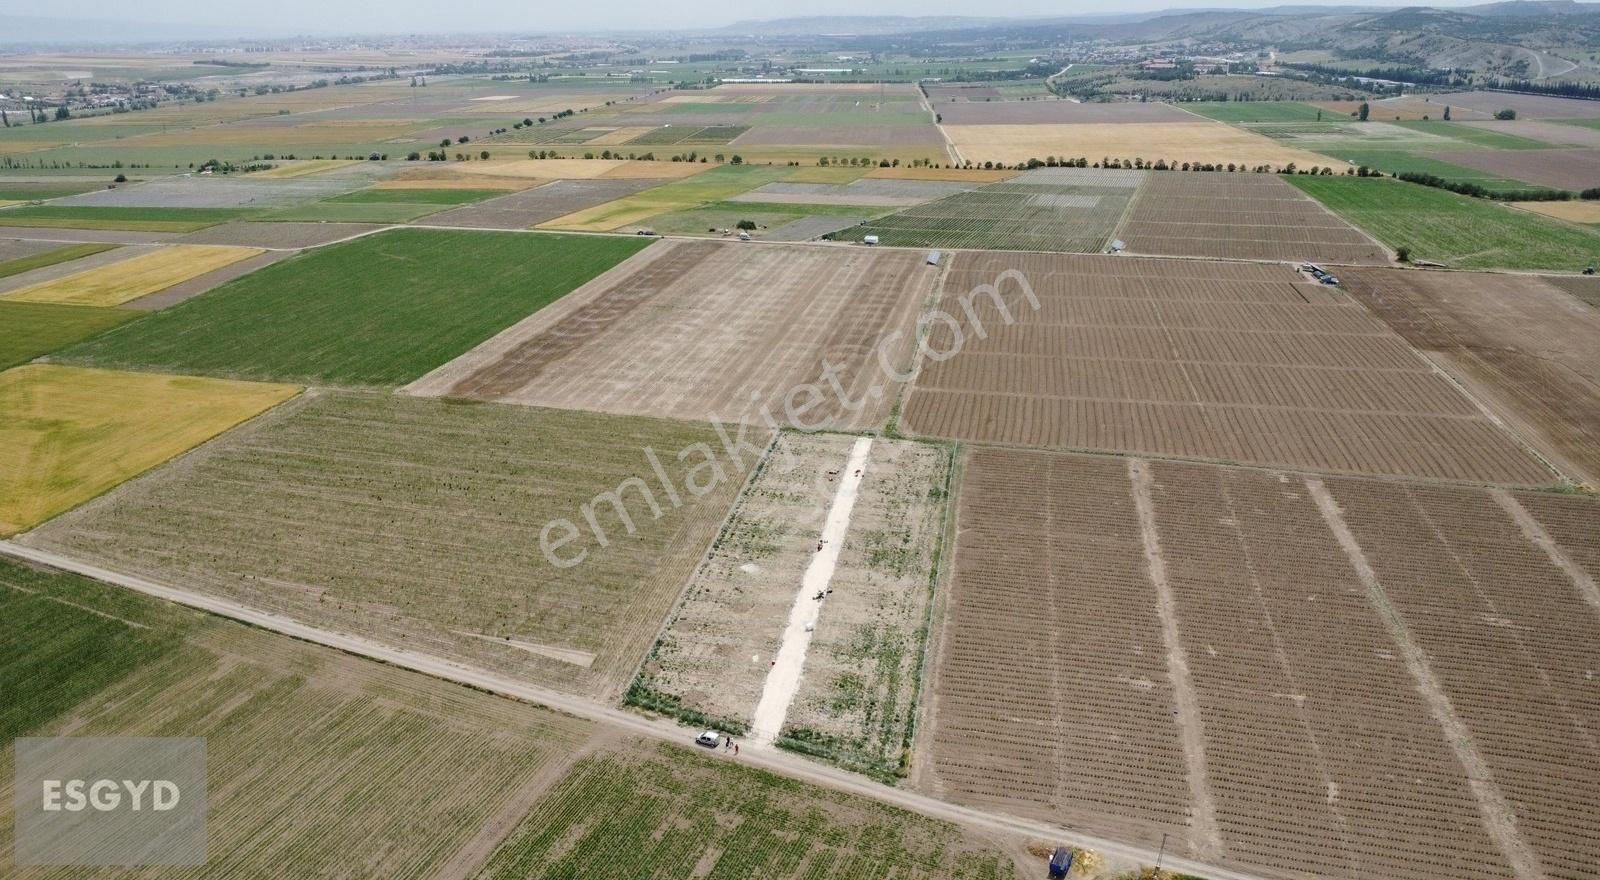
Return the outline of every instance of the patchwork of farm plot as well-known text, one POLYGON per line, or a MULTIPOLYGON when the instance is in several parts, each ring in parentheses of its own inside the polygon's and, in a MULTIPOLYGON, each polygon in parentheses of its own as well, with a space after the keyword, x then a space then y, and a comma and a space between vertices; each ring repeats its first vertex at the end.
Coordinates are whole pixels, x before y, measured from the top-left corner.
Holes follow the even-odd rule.
POLYGON ((1524 485, 1549 484, 1556 476, 1483 415, 1385 325, 1342 293, 1299 282, 1299 276, 1282 266, 1132 259, 1104 256, 959 254, 946 280, 944 312, 968 314, 989 329, 981 336, 944 323, 931 327, 926 345, 931 351, 960 353, 924 365, 906 402, 900 426, 912 433, 981 442, 1142 453, 1326 470, 1524 485), (1017 270, 1026 279, 1032 300, 1007 284, 1005 312, 994 298, 966 294, 1007 270, 1017 270))
POLYGON ((686 419, 856 429, 875 427, 885 420, 909 361, 917 314, 930 295, 937 273, 916 253, 697 241, 666 241, 407 387, 410 393, 686 419))
POLYGON ((1154 173, 1143 184, 1119 233, 1131 253, 1238 259, 1388 264, 1388 254, 1369 238, 1275 175, 1174 174, 1154 173))
POLYGON ((312 392, 307 397, 26 536, 24 542, 329 628, 596 695, 619 694, 727 509, 742 462, 716 462, 726 480, 687 473, 700 459, 670 461, 676 490, 668 497, 641 449, 678 450, 718 445, 717 434, 703 425, 427 400, 392 395, 312 392), (704 490, 691 493, 686 478, 704 490))
POLYGON ((1600 796, 1600 762, 1591 742, 1568 735, 1592 722, 1593 695, 1581 670, 1592 668, 1600 597, 1593 594, 1594 559, 1577 526, 1596 517, 1594 500, 1476 489, 1432 489, 1175 463, 977 449, 968 453, 961 489, 952 582, 931 689, 925 786, 964 803, 1009 810, 1151 841, 1169 832, 1195 855, 1286 876, 1509 877, 1578 875, 1575 859, 1595 846, 1578 814, 1600 796), (1502 711, 1512 692, 1520 709, 1502 711))
POLYGON ((877 235, 882 243, 889 246, 1096 252, 1103 250, 1147 173, 1133 170, 1052 168, 1027 172, 1009 180, 951 196, 869 222, 852 234, 877 235))

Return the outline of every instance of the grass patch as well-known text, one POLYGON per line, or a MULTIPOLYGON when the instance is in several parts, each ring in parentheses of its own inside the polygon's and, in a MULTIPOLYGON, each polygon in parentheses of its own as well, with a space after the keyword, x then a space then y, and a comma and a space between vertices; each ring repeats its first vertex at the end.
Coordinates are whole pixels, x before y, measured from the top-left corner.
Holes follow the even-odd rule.
POLYGON ((181 282, 263 253, 262 249, 242 247, 194 245, 176 245, 145 253, 104 266, 97 267, 24 287, 3 296, 4 300, 87 306, 114 306, 165 289, 181 282))
POLYGON ((22 201, 45 200, 76 195, 100 189, 100 184, 9 182, 0 181, 0 201, 22 201))
POLYGON ((251 214, 248 209, 218 208, 175 208, 58 206, 42 205, 13 208, 0 211, 0 226, 38 226, 81 229, 162 232, 190 232, 251 214))
POLYGON ((1457 195, 1450 192, 1389 179, 1290 176, 1286 179, 1355 225, 1361 227, 1392 248, 1409 247, 1413 259, 1437 260, 1459 268, 1539 269, 1574 272, 1600 257, 1600 235, 1568 224, 1487 201, 1457 195))
POLYGON ((1493 191, 1540 189, 1546 188, 1525 182, 1495 175, 1483 171, 1398 150, 1330 149, 1328 153, 1341 159, 1391 174, 1408 172, 1431 174, 1452 182, 1473 183, 1493 191))
POLYGON ((84 369, 51 365, 25 365, 0 373, 0 444, 18 465, 0 468, 0 537, 27 529, 92 498, 294 395, 300 389, 290 386, 84 369))
POLYGON ((23 363, 99 333, 139 316, 137 312, 113 309, 34 303, 0 301, 0 325, 7 329, 0 336, 0 370, 23 363))
POLYGON ((417 378, 555 300, 650 244, 643 239, 402 228, 315 250, 265 268, 115 332, 70 349, 65 356, 80 364, 184 373, 350 385, 401 385, 417 378))
POLYGON ((113 249, 118 245, 110 244, 88 243, 84 244, 71 245, 39 253, 0 262, 0 278, 3 278, 81 258, 113 249))
POLYGON ((1331 120, 1339 115, 1310 105, 1287 101, 1240 101, 1236 102, 1184 102, 1182 108, 1214 120, 1231 123, 1321 121, 1325 116, 1331 120))

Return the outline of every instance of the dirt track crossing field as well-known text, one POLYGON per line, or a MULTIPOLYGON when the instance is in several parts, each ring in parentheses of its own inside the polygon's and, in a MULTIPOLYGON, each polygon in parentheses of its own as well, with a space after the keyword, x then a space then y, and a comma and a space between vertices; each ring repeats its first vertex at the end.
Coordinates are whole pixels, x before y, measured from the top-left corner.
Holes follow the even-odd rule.
POLYGON ((945 282, 942 310, 955 316, 966 312, 953 298, 1013 267, 1029 280, 1041 305, 1034 311, 1014 289, 1009 300, 1017 322, 1007 327, 988 297, 976 298, 973 314, 990 330, 984 339, 969 331, 957 347, 950 326, 934 326, 928 342, 932 351, 959 353, 925 366, 907 400, 901 424, 910 433, 982 442, 1151 454, 1324 470, 1524 485, 1550 484, 1556 476, 1486 417, 1385 325, 1340 291, 1302 282, 1284 266, 1153 260, 1104 256, 959 254, 945 282))
POLYGON ((1577 878, 1600 853, 1600 839, 1582 816, 1600 807, 1600 751, 1591 735, 1600 704, 1586 673, 1598 663, 1600 556, 1589 537, 1600 522, 1600 507, 1592 499, 1469 488, 1416 488, 1359 479, 1332 480, 1203 465, 980 449, 969 452, 961 492, 953 580, 932 691, 924 786, 963 803, 996 807, 1151 841, 1173 832, 1178 852, 1200 848, 1180 726, 1190 722, 1203 736, 1202 776, 1213 801, 1219 861, 1287 876, 1457 878, 1577 878), (1180 717, 1147 556, 1153 545, 1162 559, 1197 719, 1180 717), (1148 469, 1150 521, 1141 529, 1136 471, 1148 469))
POLYGON ((314 393, 29 535, 26 540, 132 573, 291 617, 573 692, 611 698, 619 695, 728 508, 741 476, 728 461, 729 478, 699 497, 683 490, 682 465, 667 452, 718 440, 708 428, 649 420, 374 395, 314 393), (637 532, 630 535, 612 503, 594 500, 631 476, 649 480, 663 513, 658 519, 635 490, 622 496, 637 532), (556 557, 585 561, 568 569, 555 566, 541 553, 541 530, 554 519, 568 519, 583 529, 556 557), (642 450, 658 448, 678 485, 681 507, 668 503, 642 450), (590 503, 608 544, 587 528, 579 506, 590 503))
POLYGON ((1387 250, 1275 175, 1167 172, 1151 173, 1136 197, 1119 235, 1132 253, 1236 259, 1301 261, 1388 265, 1387 250))
POLYGON ((1344 272, 1346 289, 1413 345, 1431 356, 1509 419, 1545 453, 1581 481, 1600 486, 1600 355, 1592 341, 1600 337, 1600 312, 1537 277, 1525 276, 1383 270, 1344 272))
POLYGON ((778 421, 799 426, 868 427, 883 422, 898 387, 881 367, 879 352, 900 370, 912 344, 914 316, 929 296, 938 270, 923 265, 923 254, 899 251, 666 240, 528 319, 407 387, 410 393, 686 419, 763 422, 763 405, 778 421), (845 404, 823 375, 828 363, 837 367, 845 404), (788 419, 786 396, 800 386, 792 404, 799 419, 788 419), (809 382, 821 388, 820 401, 803 389, 809 382))

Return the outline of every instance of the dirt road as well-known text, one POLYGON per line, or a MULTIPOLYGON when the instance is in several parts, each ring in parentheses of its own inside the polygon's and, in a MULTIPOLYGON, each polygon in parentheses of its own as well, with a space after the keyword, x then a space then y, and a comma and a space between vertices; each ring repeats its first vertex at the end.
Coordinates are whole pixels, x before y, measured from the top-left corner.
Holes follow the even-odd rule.
MULTIPOLYGON (((388 647, 358 637, 312 627, 292 619, 114 572, 53 553, 0 541, 0 553, 66 571, 297 638, 538 705, 607 725, 626 733, 685 745, 693 734, 671 721, 651 719, 591 700, 515 681, 428 655, 388 647)), ((1100 851, 1112 857, 1153 864, 1158 854, 1146 848, 1085 835, 1051 825, 947 803, 917 793, 888 787, 845 771, 818 765, 792 754, 773 749, 747 748, 737 760, 800 780, 891 804, 926 816, 1004 834, 1022 835, 1056 844, 1067 843, 1100 851)), ((1166 855, 1162 867, 1218 880, 1266 880, 1256 875, 1219 868, 1166 855)))

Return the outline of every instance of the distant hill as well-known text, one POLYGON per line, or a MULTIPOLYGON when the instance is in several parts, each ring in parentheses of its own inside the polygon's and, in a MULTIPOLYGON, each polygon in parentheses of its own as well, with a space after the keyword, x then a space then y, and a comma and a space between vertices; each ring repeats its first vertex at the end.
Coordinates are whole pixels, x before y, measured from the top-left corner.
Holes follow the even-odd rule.
POLYGON ((717 30, 730 33, 793 36, 816 35, 881 35, 983 27, 1007 20, 1000 17, 929 16, 806 16, 766 20, 748 20, 736 22, 717 30))

